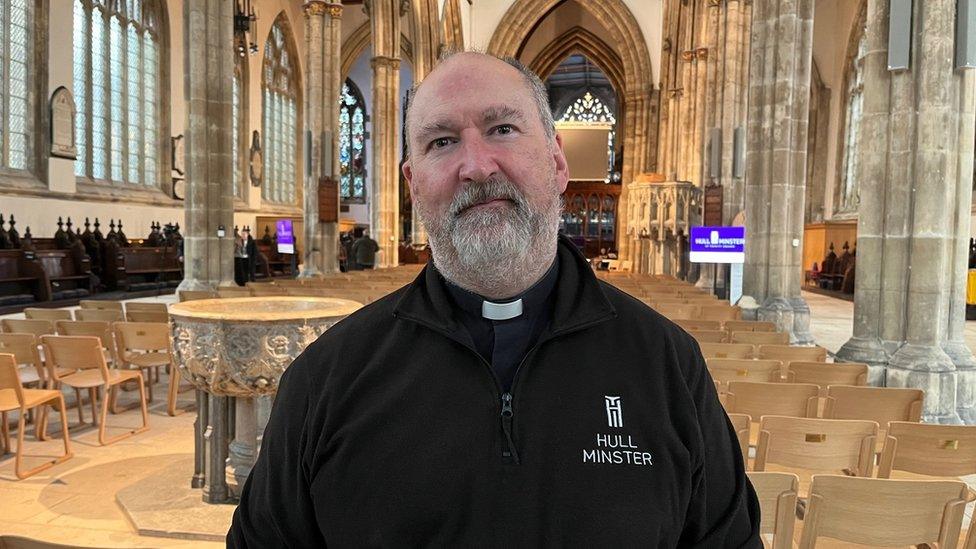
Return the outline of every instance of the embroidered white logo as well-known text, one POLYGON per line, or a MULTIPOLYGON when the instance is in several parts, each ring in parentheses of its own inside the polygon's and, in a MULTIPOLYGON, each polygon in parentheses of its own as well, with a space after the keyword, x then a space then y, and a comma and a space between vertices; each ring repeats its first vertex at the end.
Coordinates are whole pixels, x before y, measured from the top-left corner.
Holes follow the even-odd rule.
POLYGON ((618 396, 605 396, 605 403, 609 427, 622 428, 623 424, 621 402, 621 398, 618 396))

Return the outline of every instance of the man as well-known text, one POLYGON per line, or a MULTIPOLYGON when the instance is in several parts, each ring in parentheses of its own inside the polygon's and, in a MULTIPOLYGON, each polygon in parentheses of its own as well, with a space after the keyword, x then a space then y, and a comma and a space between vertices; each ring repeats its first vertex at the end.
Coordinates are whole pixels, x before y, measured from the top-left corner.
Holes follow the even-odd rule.
POLYGON ((284 374, 257 464, 245 486, 227 539, 230 547, 308 547, 411 546, 492 547, 548 546, 759 547, 757 499, 746 478, 736 440, 694 339, 641 302, 597 280, 583 257, 557 231, 568 172, 560 137, 555 134, 544 85, 522 66, 481 54, 463 53, 444 59, 419 86, 407 116, 409 159, 402 167, 428 234, 434 260, 413 283, 349 316, 310 346, 284 374))
POLYGON ((244 249, 245 257, 245 269, 246 279, 252 282, 256 280, 257 252, 256 243, 251 234, 249 226, 245 226, 243 230, 244 249))
POLYGON ((372 269, 374 265, 376 252, 380 249, 377 242, 370 237, 368 229, 364 229, 362 237, 355 241, 352 248, 353 255, 358 266, 362 269, 372 269))

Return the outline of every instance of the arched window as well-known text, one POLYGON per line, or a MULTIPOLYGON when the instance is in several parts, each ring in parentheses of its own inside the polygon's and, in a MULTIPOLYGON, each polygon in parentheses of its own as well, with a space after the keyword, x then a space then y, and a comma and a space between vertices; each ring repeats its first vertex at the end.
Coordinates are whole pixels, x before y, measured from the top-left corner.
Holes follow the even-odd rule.
POLYGON ((297 205, 297 175, 299 131, 298 106, 299 102, 298 61, 291 44, 291 35, 283 13, 274 22, 265 44, 262 84, 263 93, 264 173, 262 195, 264 200, 275 203, 297 205))
POLYGON ((33 53, 33 10, 34 0, 2 0, 0 4, 0 167, 18 170, 28 170, 30 146, 34 121, 31 106, 31 61, 33 53))
POLYGON ((232 156, 234 160, 233 183, 233 195, 238 198, 245 199, 247 186, 247 154, 248 150, 247 129, 247 74, 247 53, 235 56, 235 68, 232 89, 232 156))
POLYGON ((160 94, 162 35, 159 28, 160 6, 156 0, 74 0, 74 45, 73 76, 76 107, 76 142, 78 150, 76 174, 94 179, 154 186, 161 183, 159 170, 160 94))
POLYGON ((610 124, 611 128, 608 134, 608 174, 613 173, 614 159, 614 148, 616 119, 611 109, 596 96, 587 91, 566 108, 557 122, 571 122, 597 124, 610 124))
POLYGON ((866 34, 862 26, 856 52, 849 61, 847 79, 847 102, 846 107, 844 161, 840 192, 838 203, 837 213, 856 213, 859 206, 858 186, 857 177, 859 157, 857 153, 861 136, 860 128, 863 108, 864 60, 866 53, 866 34))
POLYGON ((355 83, 348 78, 342 86, 340 101, 339 126, 340 193, 341 200, 349 202, 365 202, 366 194, 365 120, 366 116, 365 104, 361 93, 355 83))

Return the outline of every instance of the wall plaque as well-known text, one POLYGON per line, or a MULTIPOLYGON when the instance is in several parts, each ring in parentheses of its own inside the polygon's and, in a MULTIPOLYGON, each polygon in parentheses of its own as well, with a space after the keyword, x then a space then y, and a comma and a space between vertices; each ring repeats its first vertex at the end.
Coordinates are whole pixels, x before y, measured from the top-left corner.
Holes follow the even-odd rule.
POLYGON ((75 142, 75 122, 76 108, 72 93, 65 87, 59 87, 52 95, 50 104, 51 114, 51 156, 66 158, 74 160, 77 156, 77 150, 75 142))
POLYGON ((703 224, 707 226, 719 226, 723 225, 722 219, 723 213, 723 187, 719 185, 705 187, 704 193, 703 224))
POLYGON ((249 174, 252 186, 257 187, 261 187, 263 174, 263 156, 260 141, 260 133, 255 129, 252 134, 252 142, 250 150, 250 165, 249 174))
POLYGON ((338 187, 338 182, 328 177, 323 177, 319 179, 318 191, 319 205, 319 221, 323 223, 337 223, 339 205, 338 196, 339 192, 338 187))

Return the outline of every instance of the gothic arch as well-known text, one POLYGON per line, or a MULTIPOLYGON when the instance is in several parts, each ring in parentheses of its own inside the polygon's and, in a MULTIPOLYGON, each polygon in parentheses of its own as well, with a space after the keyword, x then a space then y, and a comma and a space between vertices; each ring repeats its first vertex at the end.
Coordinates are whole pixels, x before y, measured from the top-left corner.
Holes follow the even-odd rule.
POLYGON ((441 41, 444 46, 451 49, 462 49, 464 45, 462 25, 459 2, 459 0, 445 0, 444 10, 441 23, 441 41))
POLYGON ((619 56, 613 48, 590 31, 578 26, 570 29, 551 41, 528 65, 544 82, 566 57, 574 53, 581 53, 600 67, 607 76, 619 97, 624 89, 624 74, 622 62, 619 56))
MULTIPOLYGON (((353 31, 346 39, 341 48, 340 80, 343 82, 347 79, 352 67, 360 56, 371 43, 371 39, 370 22, 367 20, 353 31)), ((409 39, 405 36, 401 34, 401 54, 413 67, 413 46, 409 39)))
MULTIPOLYGON (((850 80, 854 72, 860 43, 865 31, 867 7, 867 0, 860 0, 860 4, 853 20, 848 39, 844 64, 844 70, 837 100, 841 101, 841 114, 840 123, 837 128, 838 134, 836 155, 837 165, 834 176, 833 187, 832 213, 836 215, 843 207, 843 186, 847 171, 847 162, 848 154, 854 153, 849 146, 848 140, 849 96, 850 80)), ((856 209, 852 212, 847 212, 856 214, 856 209)))
MULTIPOLYGON (((654 93, 651 60, 643 34, 637 21, 622 0, 606 0, 601 2, 579 1, 579 5, 614 36, 619 37, 619 54, 623 71, 623 88, 617 91, 623 99, 622 120, 624 154, 622 172, 622 186, 619 202, 619 211, 627 211, 628 192, 627 185, 650 166, 652 147, 651 107, 654 93)), ((532 32, 543 19, 564 0, 515 0, 497 26, 488 47, 488 53, 501 56, 517 57, 532 32)), ((617 233, 620 238, 620 259, 630 259, 630 243, 632 232, 625 216, 619 216, 617 233)))

